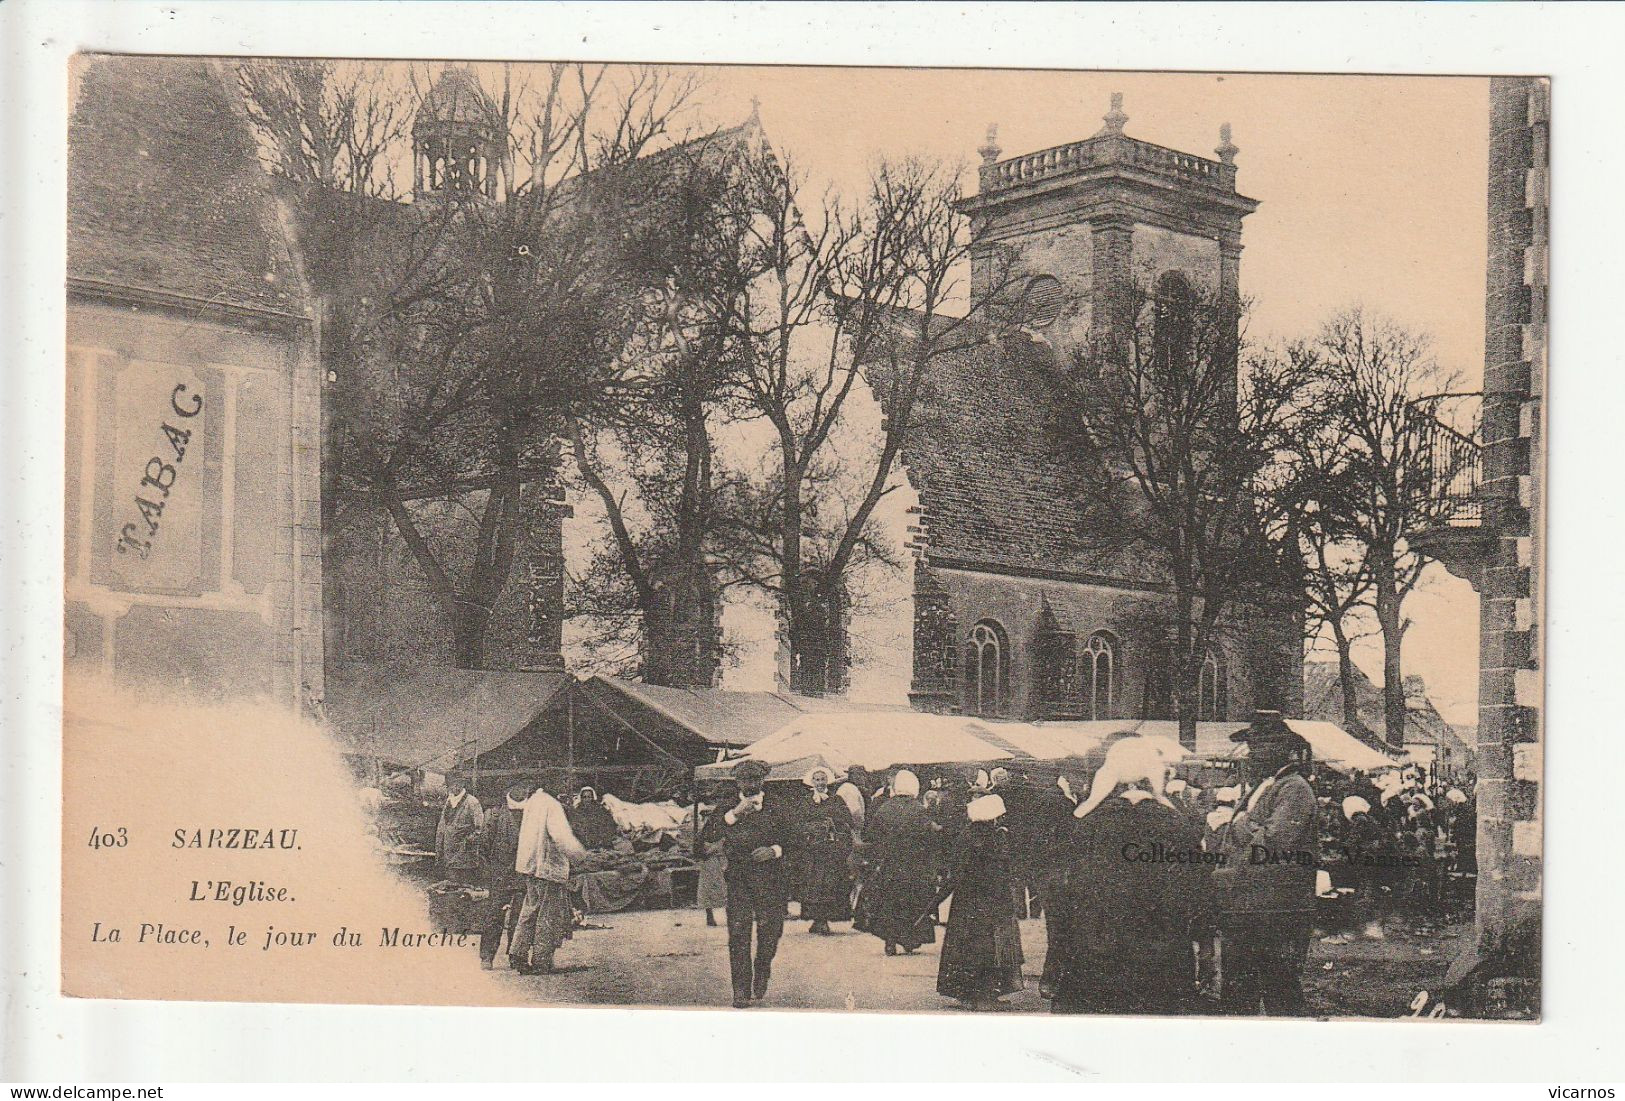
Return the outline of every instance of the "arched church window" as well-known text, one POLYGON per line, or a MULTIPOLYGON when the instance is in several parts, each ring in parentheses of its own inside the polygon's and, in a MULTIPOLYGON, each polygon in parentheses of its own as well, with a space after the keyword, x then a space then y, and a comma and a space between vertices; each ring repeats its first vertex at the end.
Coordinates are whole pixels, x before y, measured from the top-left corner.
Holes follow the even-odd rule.
POLYGON ((1089 719, 1104 719, 1117 717, 1117 675, 1119 667, 1118 647, 1114 638, 1106 632, 1096 632, 1087 641, 1080 654, 1079 683, 1083 716, 1089 719))
POLYGON ((1222 655, 1215 649, 1208 652, 1202 665, 1199 683, 1198 721, 1223 721, 1227 718, 1228 700, 1227 669, 1222 655))
POLYGON ((1049 275, 1038 275, 1028 282, 1024 296, 1025 323, 1036 328, 1044 328, 1054 323, 1064 305, 1064 290, 1059 280, 1049 275))
POLYGON ((1153 306, 1153 351, 1155 368, 1160 371, 1170 371, 1189 367, 1194 353, 1196 298, 1187 279, 1179 272, 1168 272, 1161 277, 1156 285, 1153 306))
POLYGON ((964 667, 964 710, 971 715, 998 716, 1004 706, 1008 674, 1009 648, 1007 636, 1002 627, 994 620, 982 620, 973 627, 967 636, 964 667))

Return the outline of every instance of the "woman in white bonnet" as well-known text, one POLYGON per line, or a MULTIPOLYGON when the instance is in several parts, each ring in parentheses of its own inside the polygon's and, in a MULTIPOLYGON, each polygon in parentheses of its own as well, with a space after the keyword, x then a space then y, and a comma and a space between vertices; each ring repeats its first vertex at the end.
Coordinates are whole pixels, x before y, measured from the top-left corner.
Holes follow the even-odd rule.
POLYGON ((1193 1009, 1196 978, 1192 951, 1195 929, 1210 916, 1212 856, 1204 853, 1196 821, 1173 806, 1165 792, 1169 766, 1154 741, 1129 735, 1113 743, 1094 779, 1089 797, 1075 811, 1075 824, 1066 845, 1065 873, 1060 904, 1066 909, 1053 1013, 1182 1013, 1193 1009))
POLYGON ((864 851, 872 866, 860 891, 855 929, 873 934, 884 942, 886 954, 910 953, 935 940, 934 924, 926 911, 937 888, 935 851, 938 828, 921 802, 918 776, 906 769, 897 771, 891 785, 891 796, 871 807, 864 834, 864 851))
POLYGON ((848 805, 832 791, 836 774, 827 766, 820 764, 813 767, 802 779, 807 792, 798 806, 796 824, 801 846, 797 858, 796 896, 801 903, 801 918, 811 921, 810 932, 816 935, 831 935, 830 922, 851 921, 851 882, 849 860, 853 845, 853 822, 848 805))
POLYGON ((970 801, 966 811, 968 823, 960 835, 951 879, 937 897, 936 906, 950 896, 952 900, 939 963, 937 991, 977 1011, 1004 1008, 999 998, 1022 989, 1023 952, 1013 890, 1014 873, 1004 799, 996 793, 985 793, 970 801))

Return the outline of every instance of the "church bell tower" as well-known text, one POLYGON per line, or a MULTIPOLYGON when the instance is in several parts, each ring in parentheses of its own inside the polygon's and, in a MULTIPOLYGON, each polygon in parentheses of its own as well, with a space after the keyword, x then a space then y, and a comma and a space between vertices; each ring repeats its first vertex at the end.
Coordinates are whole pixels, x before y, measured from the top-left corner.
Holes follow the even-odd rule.
POLYGON ((960 203, 972 220, 973 248, 972 293, 980 299, 1000 284, 1024 289, 1033 333, 1059 350, 1083 344, 1093 328, 1130 323, 1110 311, 1133 298, 1136 288, 1161 300, 1165 287, 1182 285, 1188 295, 1233 307, 1238 303, 1242 221, 1259 203, 1236 192, 1236 149, 1228 123, 1222 127, 1214 161, 1127 136, 1122 94, 1114 93, 1100 129, 1088 139, 1003 160, 992 127, 982 148, 978 192, 960 203))
POLYGON ((418 200, 446 197, 494 197, 507 151, 502 116, 469 66, 448 67, 435 82, 417 110, 412 129, 414 156, 414 195, 418 200))

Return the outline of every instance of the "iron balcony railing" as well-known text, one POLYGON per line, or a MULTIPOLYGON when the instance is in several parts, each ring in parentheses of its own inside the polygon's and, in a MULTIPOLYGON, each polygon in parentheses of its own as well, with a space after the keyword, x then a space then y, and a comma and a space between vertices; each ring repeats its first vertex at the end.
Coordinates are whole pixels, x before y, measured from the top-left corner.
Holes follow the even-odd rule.
POLYGON ((1422 490, 1429 499, 1447 505, 1443 519, 1448 526, 1462 528, 1478 527, 1483 523, 1481 421, 1482 395, 1478 393, 1450 393, 1423 397, 1412 402, 1413 424, 1419 436, 1416 448, 1422 490))

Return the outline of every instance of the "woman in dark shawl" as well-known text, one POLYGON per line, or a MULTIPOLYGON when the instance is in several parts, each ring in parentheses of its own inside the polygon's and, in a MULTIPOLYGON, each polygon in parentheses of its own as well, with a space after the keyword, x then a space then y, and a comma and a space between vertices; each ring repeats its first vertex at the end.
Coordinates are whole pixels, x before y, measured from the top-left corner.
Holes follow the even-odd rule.
POLYGON ((939 993, 981 1010, 999 1008, 999 997, 1021 990, 1023 954, 1013 891, 1014 873, 1003 798, 990 793, 972 800, 966 808, 968 822, 959 837, 956 862, 949 882, 937 899, 952 897, 940 960, 937 987, 939 993))
POLYGON ((919 801, 919 781, 913 773, 902 769, 893 779, 891 796, 870 808, 865 827, 865 848, 872 864, 860 897, 857 928, 881 938, 887 955, 895 955, 899 948, 910 954, 923 944, 935 942, 934 927, 929 915, 937 887, 934 855, 938 828, 919 801))
POLYGON ((566 812, 572 830, 585 847, 590 850, 609 849, 618 837, 619 832, 611 812, 601 802, 595 788, 583 786, 566 812))
POLYGON ((797 880, 802 918, 812 921, 810 933, 829 936, 831 923, 851 920, 851 878, 849 860, 853 846, 853 820, 847 804, 830 790, 835 776, 832 770, 821 765, 810 770, 804 780, 809 792, 799 809, 797 827, 801 842, 797 880))
POLYGON ((1192 931, 1211 911, 1211 871, 1197 826, 1166 799, 1167 765, 1152 741, 1131 736, 1114 743, 1095 778, 1089 799, 1078 807, 1070 836, 1064 841, 1059 906, 1066 910, 1051 1012, 1170 1014, 1192 1011, 1196 985, 1192 931))

